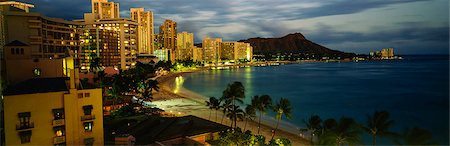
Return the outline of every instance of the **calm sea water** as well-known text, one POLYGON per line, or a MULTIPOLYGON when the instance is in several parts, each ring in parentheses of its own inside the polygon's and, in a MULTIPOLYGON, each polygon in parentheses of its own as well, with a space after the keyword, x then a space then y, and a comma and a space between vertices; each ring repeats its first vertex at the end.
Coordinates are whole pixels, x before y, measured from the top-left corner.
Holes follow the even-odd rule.
MULTIPOLYGON (((206 96, 220 97, 227 84, 236 81, 242 82, 246 89, 246 97, 245 102, 249 103, 252 96, 257 95, 268 94, 277 101, 280 97, 289 98, 294 108, 293 118, 288 122, 304 127, 302 120, 313 114, 320 115, 322 119, 331 118, 339 118, 343 116, 351 117, 362 123, 366 122, 367 115, 372 113, 376 110, 386 110, 390 112, 392 118, 395 122, 394 131, 401 131, 405 128, 417 126, 431 131, 435 140, 441 144, 449 144, 449 56, 405 56, 405 60, 328 63, 306 63, 266 67, 256 67, 227 70, 214 70, 189 74, 185 78, 183 86, 190 90, 206 96)), ((366 134, 364 141, 370 145, 370 138, 366 134)), ((390 144, 387 139, 382 139, 381 144, 390 144)))

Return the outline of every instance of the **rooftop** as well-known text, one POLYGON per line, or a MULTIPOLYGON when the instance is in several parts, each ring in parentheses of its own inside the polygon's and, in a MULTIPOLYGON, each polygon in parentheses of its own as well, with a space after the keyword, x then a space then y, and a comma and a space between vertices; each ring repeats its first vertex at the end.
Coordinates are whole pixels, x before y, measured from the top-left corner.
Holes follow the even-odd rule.
POLYGON ((136 138, 136 144, 141 145, 151 144, 157 141, 164 141, 172 139, 181 138, 188 136, 193 136, 206 133, 217 132, 223 131, 229 129, 229 127, 224 125, 206 120, 195 116, 189 115, 190 116, 178 117, 163 117, 155 119, 156 118, 149 118, 139 123, 134 126, 128 128, 124 133, 132 135, 136 138))
POLYGON ((20 41, 16 40, 13 41, 5 45, 6 46, 30 46, 20 41))
POLYGON ((56 78, 35 78, 24 81, 12 86, 8 87, 5 92, 4 94, 5 96, 12 95, 30 94, 37 93, 57 92, 62 91, 68 91, 68 86, 67 88, 66 81, 70 78, 64 77, 58 77, 56 78))

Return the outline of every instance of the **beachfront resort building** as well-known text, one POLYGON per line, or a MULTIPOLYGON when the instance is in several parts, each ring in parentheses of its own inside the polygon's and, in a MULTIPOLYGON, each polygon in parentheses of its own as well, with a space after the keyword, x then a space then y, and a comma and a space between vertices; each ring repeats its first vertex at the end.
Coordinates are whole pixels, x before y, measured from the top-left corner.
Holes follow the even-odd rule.
POLYGON ((249 43, 239 42, 222 42, 220 52, 220 59, 224 61, 226 60, 229 61, 233 62, 244 61, 251 61, 252 57, 253 48, 251 47, 249 43))
POLYGON ((396 56, 394 56, 394 49, 392 48, 384 48, 380 51, 372 52, 370 52, 370 56, 374 58, 383 59, 398 59, 398 57, 396 56))
POLYGON ((3 101, 4 107, 5 145, 20 145, 22 144, 33 145, 103 145, 103 140, 102 89, 90 88, 81 85, 78 71, 70 69, 70 77, 34 77, 11 86, 4 92, 3 101))
POLYGON ((185 32, 181 32, 177 34, 177 49, 176 60, 193 60, 194 50, 194 34, 192 33, 185 32))
POLYGON ((158 42, 161 46, 161 49, 166 50, 161 52, 167 53, 167 59, 171 61, 171 62, 175 62, 176 58, 177 44, 177 24, 176 22, 172 20, 166 19, 162 25, 160 27, 158 42))
MULTIPOLYGON (((77 56, 80 61, 80 66, 82 71, 88 71, 92 68, 90 65, 94 58, 99 57, 99 66, 114 67, 121 69, 127 69, 135 65, 136 59, 138 52, 139 44, 143 46, 141 51, 149 51, 149 41, 139 40, 139 27, 143 33, 149 32, 150 24, 150 14, 145 12, 140 9, 133 9, 134 14, 131 15, 136 19, 120 18, 119 15, 111 11, 119 11, 119 4, 105 0, 92 0, 92 13, 84 13, 84 19, 80 20, 73 20, 82 24, 83 24, 83 34, 81 46, 77 56), (141 19, 142 24, 138 23, 141 19), (147 46, 147 50, 143 48, 147 46)), ((147 35, 142 35, 149 39, 151 38, 147 35)))
POLYGON ((153 13, 150 11, 145 11, 144 8, 132 8, 130 9, 131 19, 137 21, 138 25, 137 32, 137 37, 138 41, 137 42, 138 50, 139 54, 153 54, 154 48, 154 44, 153 40, 154 32, 153 13))
POLYGON ((211 38, 205 37, 202 42, 203 54, 203 61, 207 63, 219 63, 220 59, 220 52, 222 44, 222 38, 211 38))

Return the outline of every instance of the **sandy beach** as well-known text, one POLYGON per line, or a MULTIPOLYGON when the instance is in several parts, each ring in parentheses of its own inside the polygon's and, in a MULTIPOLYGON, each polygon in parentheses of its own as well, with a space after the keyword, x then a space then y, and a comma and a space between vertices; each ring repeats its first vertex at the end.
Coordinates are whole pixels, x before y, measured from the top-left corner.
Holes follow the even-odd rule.
MULTIPOLYGON (((196 93, 186 89, 179 85, 175 85, 176 80, 185 74, 192 73, 190 72, 180 72, 176 73, 171 73, 168 75, 161 77, 157 79, 159 83, 160 90, 154 94, 153 104, 166 111, 180 116, 189 115, 194 115, 214 122, 221 123, 225 125, 230 125, 231 121, 225 117, 222 119, 223 115, 220 110, 216 112, 215 110, 212 111, 207 107, 205 102, 208 98, 196 93)), ((286 138, 290 139, 293 145, 308 145, 309 143, 307 140, 300 136, 299 127, 287 122, 281 122, 279 129, 276 134, 275 138, 280 137, 286 138)), ((270 140, 272 133, 272 129, 275 129, 276 121, 273 117, 262 116, 264 117, 261 120, 261 127, 260 134, 265 135, 266 140, 270 140)), ((246 121, 241 121, 237 123, 238 127, 247 130, 251 130, 253 134, 257 133, 258 121, 257 123, 258 117, 252 121, 248 121, 246 125, 246 121)))

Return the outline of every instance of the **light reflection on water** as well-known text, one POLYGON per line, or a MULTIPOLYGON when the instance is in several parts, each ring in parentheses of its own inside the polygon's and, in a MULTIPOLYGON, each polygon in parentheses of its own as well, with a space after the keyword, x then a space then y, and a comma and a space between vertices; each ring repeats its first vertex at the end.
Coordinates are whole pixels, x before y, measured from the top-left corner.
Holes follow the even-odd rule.
MULTIPOLYGON (((399 131, 407 127, 417 126, 430 130, 437 141, 448 143, 448 130, 449 86, 448 82, 449 78, 449 61, 448 57, 443 59, 425 60, 421 58, 408 60, 394 61, 372 61, 355 63, 351 62, 343 63, 308 63, 278 66, 245 68, 225 70, 212 70, 185 75, 183 83, 185 88, 206 96, 220 97, 227 84, 237 81, 242 82, 246 90, 245 104, 249 104, 253 95, 269 94, 275 102, 281 97, 290 99, 294 108, 292 123, 303 126, 301 120, 313 114, 318 114, 323 118, 339 118, 343 116, 353 117, 360 122, 366 122, 366 115, 378 110, 388 110, 397 124, 393 130, 399 131)), ((383 141, 382 144, 390 144, 383 141)))

